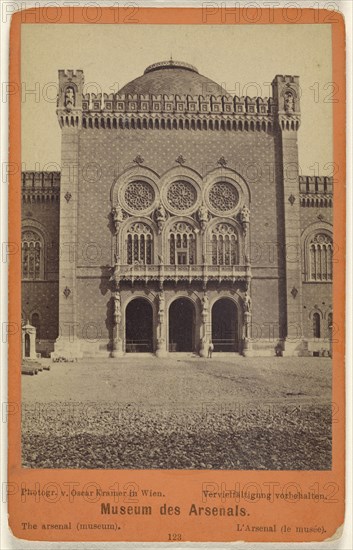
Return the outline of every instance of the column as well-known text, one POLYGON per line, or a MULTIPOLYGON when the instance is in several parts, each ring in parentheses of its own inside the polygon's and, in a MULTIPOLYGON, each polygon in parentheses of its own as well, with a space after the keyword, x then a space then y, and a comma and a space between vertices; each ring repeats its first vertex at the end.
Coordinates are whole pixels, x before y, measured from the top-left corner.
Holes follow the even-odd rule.
POLYGON ((120 333, 121 329, 121 321, 122 317, 121 310, 121 299, 119 289, 116 289, 113 294, 113 337, 111 357, 114 358, 124 356, 123 343, 120 333))
POLYGON ((252 350, 251 329, 251 321, 252 317, 251 310, 251 300, 250 295, 248 291, 250 290, 248 283, 246 289, 243 300, 243 348, 242 352, 244 356, 253 356, 252 350))
POLYGON ((157 342, 156 355, 158 358, 167 356, 166 343, 167 339, 166 338, 165 311, 165 300, 163 288, 162 287, 158 295, 158 303, 157 326, 157 342))
POLYGON ((199 353, 201 357, 207 357, 208 353, 208 349, 211 337, 209 326, 209 302, 206 290, 202 299, 201 321, 200 334, 200 348, 199 353))

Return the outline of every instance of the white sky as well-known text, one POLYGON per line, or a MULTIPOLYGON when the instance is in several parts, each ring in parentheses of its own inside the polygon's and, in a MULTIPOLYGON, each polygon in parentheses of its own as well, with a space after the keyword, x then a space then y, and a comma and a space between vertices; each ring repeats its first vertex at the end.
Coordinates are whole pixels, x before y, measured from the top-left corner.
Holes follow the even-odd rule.
POLYGON ((330 25, 196 25, 55 25, 23 24, 21 35, 21 75, 23 95, 22 110, 22 160, 24 169, 56 169, 50 163, 60 163, 60 129, 55 114, 58 73, 58 69, 84 69, 87 91, 95 91, 97 84, 103 92, 117 91, 119 87, 142 74, 149 64, 170 58, 185 61, 196 66, 200 73, 223 85, 229 92, 238 95, 271 95, 269 84, 276 74, 299 75, 302 92, 301 106, 302 124, 299 133, 299 160, 302 173, 308 175, 331 175, 332 167, 324 164, 332 162, 332 102, 330 102, 332 73, 331 30, 330 25))

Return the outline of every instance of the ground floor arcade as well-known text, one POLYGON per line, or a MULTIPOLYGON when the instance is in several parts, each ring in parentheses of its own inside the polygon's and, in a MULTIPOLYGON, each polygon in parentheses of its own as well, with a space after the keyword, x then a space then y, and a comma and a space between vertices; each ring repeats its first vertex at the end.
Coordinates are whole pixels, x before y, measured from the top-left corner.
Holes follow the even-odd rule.
MULTIPOLYGON (((159 327, 154 318, 153 306, 149 300, 143 297, 134 298, 129 301, 125 309, 125 320, 122 328, 125 344, 125 353, 154 352, 158 336, 157 332, 159 328, 166 336, 166 352, 197 352, 201 344, 202 335, 197 324, 197 305, 189 296, 177 298, 171 302, 163 326, 159 327)), ((215 352, 239 352, 242 345, 242 336, 239 332, 239 315, 238 304, 232 298, 219 298, 212 306, 210 314, 209 324, 206 328, 206 338, 213 343, 215 352)))
POLYGON ((199 289, 161 289, 155 290, 142 288, 136 290, 120 289, 113 292, 113 322, 112 357, 135 353, 154 353, 160 357, 173 353, 195 353, 205 357, 212 342, 215 353, 242 353, 247 349, 250 333, 251 310, 250 301, 245 288, 236 290, 226 289, 212 292, 199 289))

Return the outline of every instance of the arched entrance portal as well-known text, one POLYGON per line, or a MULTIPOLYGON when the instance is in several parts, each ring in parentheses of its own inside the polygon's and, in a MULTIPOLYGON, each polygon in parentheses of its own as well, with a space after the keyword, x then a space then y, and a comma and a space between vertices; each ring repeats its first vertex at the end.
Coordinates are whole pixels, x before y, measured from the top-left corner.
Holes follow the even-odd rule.
POLYGON ((194 350, 194 318, 195 312, 194 307, 191 301, 185 298, 180 298, 171 303, 169 310, 169 351, 174 352, 189 352, 194 350))
POLYGON ((151 304, 146 300, 142 298, 137 298, 128 303, 126 310, 126 321, 125 325, 126 329, 126 352, 135 352, 133 353, 149 352, 153 352, 153 312, 151 304))
POLYGON ((231 300, 227 298, 223 298, 214 303, 212 310, 212 341, 214 345, 214 352, 235 352, 239 351, 238 320, 238 312, 236 304, 231 300))

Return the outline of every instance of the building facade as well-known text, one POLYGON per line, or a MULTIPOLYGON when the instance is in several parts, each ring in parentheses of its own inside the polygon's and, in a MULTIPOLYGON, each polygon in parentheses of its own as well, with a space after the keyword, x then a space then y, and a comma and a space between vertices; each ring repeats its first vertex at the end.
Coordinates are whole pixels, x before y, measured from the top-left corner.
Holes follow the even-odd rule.
POLYGON ((300 120, 299 77, 277 75, 272 82, 272 98, 235 97, 187 63, 172 61, 153 64, 116 94, 85 94, 83 71, 60 70, 57 115, 62 137, 61 173, 23 173, 23 262, 23 317, 39 328, 38 350, 60 357, 105 356, 118 357, 128 353, 154 353, 161 358, 180 351, 206 355, 211 341, 215 352, 250 355, 300 354, 329 352, 332 327, 332 276, 333 254, 332 217, 332 178, 299 176, 298 143, 300 120))

